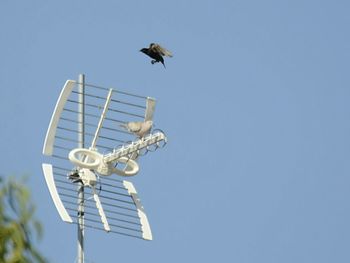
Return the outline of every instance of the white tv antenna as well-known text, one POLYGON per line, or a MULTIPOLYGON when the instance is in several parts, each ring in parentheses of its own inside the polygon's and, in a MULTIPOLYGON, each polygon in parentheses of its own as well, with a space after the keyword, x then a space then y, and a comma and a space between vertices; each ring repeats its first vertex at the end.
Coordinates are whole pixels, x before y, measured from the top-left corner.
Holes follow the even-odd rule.
POLYGON ((85 75, 79 75, 79 81, 67 80, 57 101, 47 132, 43 149, 43 154, 50 157, 50 162, 42 164, 45 179, 51 196, 61 219, 65 222, 78 224, 78 263, 84 263, 84 229, 88 227, 109 232, 152 241, 152 232, 145 212, 133 184, 129 181, 118 179, 114 174, 124 177, 136 176, 140 169, 138 162, 139 157, 166 145, 167 139, 164 133, 160 130, 152 130, 153 118, 155 106, 155 99, 138 95, 85 83, 85 75))

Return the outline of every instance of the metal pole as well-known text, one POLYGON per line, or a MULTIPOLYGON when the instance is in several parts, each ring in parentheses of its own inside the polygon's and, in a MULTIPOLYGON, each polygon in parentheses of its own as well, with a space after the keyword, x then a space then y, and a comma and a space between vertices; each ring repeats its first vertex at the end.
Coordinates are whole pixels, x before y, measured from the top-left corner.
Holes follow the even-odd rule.
MULTIPOLYGON (((84 88, 85 82, 85 74, 79 74, 78 87, 79 96, 78 101, 79 101, 78 106, 78 148, 84 148, 85 144, 84 140, 85 126, 84 128, 85 121, 84 117, 85 113, 85 86, 84 88)), ((79 183, 77 190, 78 190, 78 250, 77 263, 84 263, 84 187, 82 183, 79 183)))

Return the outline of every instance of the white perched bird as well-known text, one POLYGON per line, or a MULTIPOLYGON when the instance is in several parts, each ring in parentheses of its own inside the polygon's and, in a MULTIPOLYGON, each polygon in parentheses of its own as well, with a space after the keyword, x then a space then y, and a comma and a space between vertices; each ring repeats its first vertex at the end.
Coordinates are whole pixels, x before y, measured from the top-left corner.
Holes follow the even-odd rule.
POLYGON ((135 134, 136 135, 141 138, 145 136, 145 135, 149 133, 153 125, 153 121, 149 120, 148 121, 142 122, 130 122, 123 124, 119 125, 124 128, 130 132, 135 134))

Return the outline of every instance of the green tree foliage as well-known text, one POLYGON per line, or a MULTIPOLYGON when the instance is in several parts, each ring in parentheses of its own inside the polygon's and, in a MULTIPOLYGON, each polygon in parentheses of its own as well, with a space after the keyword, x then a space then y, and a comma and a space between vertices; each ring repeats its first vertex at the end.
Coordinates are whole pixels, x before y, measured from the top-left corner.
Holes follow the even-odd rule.
POLYGON ((14 178, 4 179, 0 177, 0 263, 42 263, 46 261, 33 245, 33 238, 41 238, 42 234, 42 229, 41 225, 34 217, 35 208, 30 199, 30 191, 26 188, 23 180, 17 182, 14 178))

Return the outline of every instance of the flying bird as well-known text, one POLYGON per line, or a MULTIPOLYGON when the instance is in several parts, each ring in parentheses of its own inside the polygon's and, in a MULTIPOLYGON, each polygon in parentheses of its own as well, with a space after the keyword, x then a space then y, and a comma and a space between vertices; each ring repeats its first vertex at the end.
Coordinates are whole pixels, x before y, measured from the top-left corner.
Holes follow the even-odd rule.
POLYGON ((156 62, 161 62, 165 68, 164 60, 163 58, 164 56, 171 57, 173 56, 171 52, 166 49, 155 43, 151 43, 149 46, 149 48, 143 48, 139 51, 147 55, 153 59, 151 62, 153 64, 158 63, 156 62))
POLYGON ((153 125, 153 121, 150 120, 143 122, 130 122, 123 124, 119 125, 124 128, 130 132, 141 138, 148 134, 151 129, 153 125))

